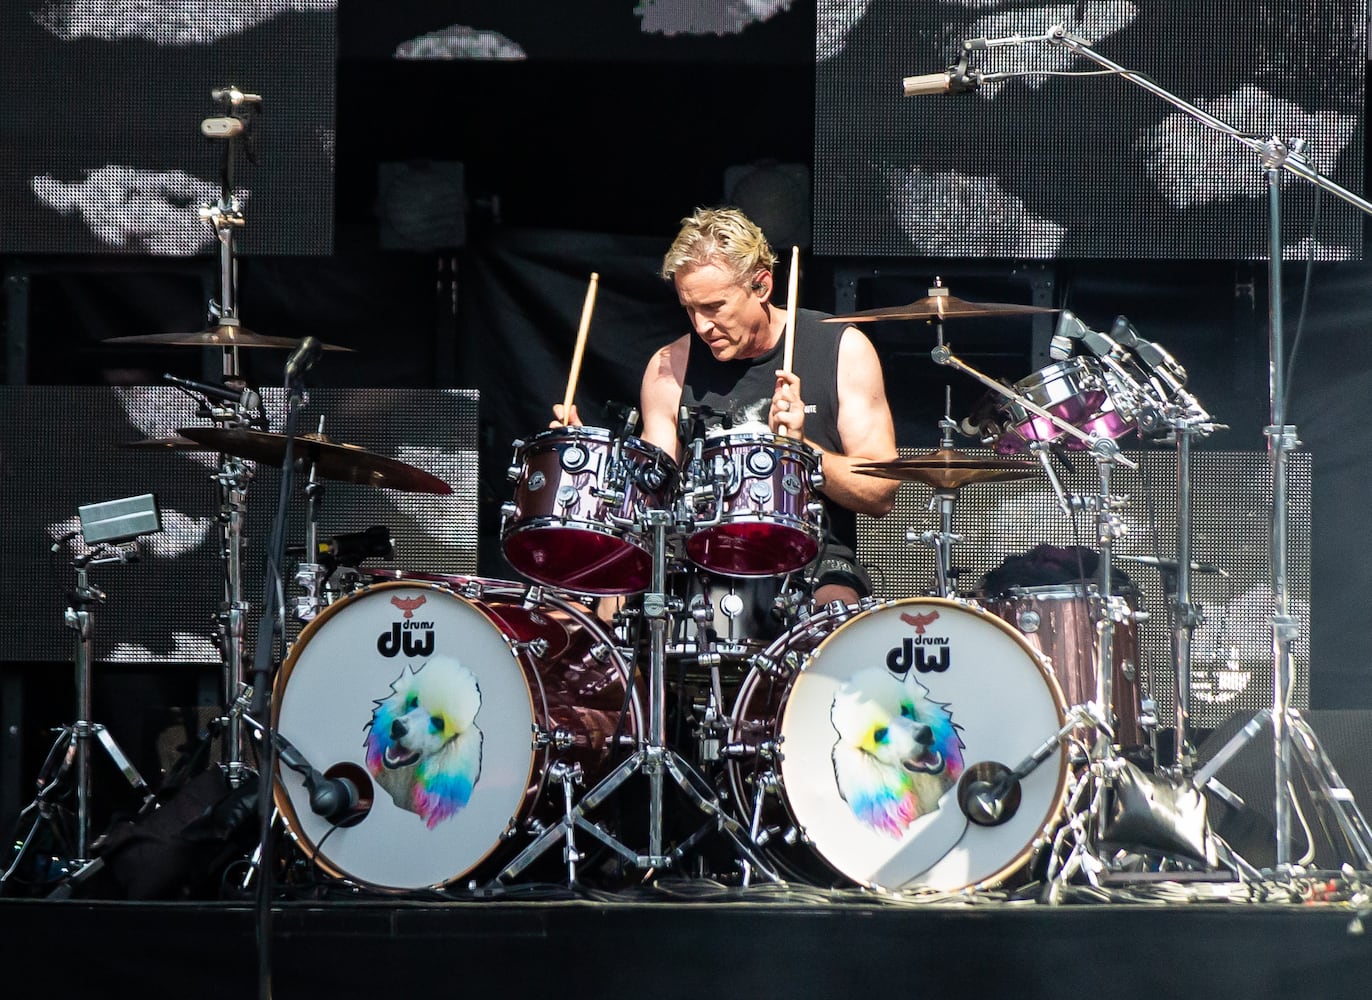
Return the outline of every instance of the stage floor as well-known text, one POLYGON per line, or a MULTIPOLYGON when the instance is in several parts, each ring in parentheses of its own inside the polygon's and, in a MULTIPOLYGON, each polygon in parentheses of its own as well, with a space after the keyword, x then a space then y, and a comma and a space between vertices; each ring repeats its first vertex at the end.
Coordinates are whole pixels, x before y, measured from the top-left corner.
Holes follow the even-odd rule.
POLYGON ((1233 889, 1175 887, 1169 902, 974 902, 905 903, 804 890, 708 890, 688 882, 679 892, 665 885, 639 899, 509 899, 461 902, 347 901, 276 903, 265 916, 256 904, 17 899, 0 901, 0 945, 12 982, 10 995, 195 997, 200 1000, 272 995, 282 998, 381 994, 679 1000, 707 997, 822 997, 861 996, 1061 998, 1085 990, 1116 1000, 1173 997, 1317 997, 1321 1000, 1363 1000, 1372 977, 1372 935, 1360 933, 1355 907, 1342 903, 1214 901, 1233 889))

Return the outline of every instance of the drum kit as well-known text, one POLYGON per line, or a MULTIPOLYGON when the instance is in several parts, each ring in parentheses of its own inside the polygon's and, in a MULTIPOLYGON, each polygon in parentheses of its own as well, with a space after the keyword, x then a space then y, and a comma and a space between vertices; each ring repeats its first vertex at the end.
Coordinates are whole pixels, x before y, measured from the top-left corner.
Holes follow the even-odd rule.
MULTIPOLYGON (((272 812, 308 875, 382 893, 500 891, 520 881, 624 884, 653 872, 689 872, 723 881, 862 887, 889 893, 959 893, 1041 878, 1095 878, 1108 866, 1091 824, 1070 819, 1104 814, 1123 746, 1140 743, 1136 610, 1110 589, 1110 546, 1120 529, 1108 469, 1124 462, 1115 440, 1144 423, 1206 425, 1177 365, 1168 384, 1138 371, 1122 348, 1116 356, 1072 355, 1012 386, 983 379, 1005 398, 975 430, 991 454, 958 451, 948 415, 936 451, 860 467, 865 474, 932 487, 941 525, 917 538, 937 551, 937 580, 925 596, 812 606, 805 574, 825 546, 822 457, 796 439, 767 433, 707 432, 688 444, 682 462, 634 434, 636 412, 618 428, 558 426, 514 443, 501 528, 502 552, 524 581, 359 567, 367 556, 393 557, 388 538, 366 536, 326 561, 314 530, 321 479, 410 492, 447 493, 450 485, 420 469, 323 436, 262 430, 260 397, 226 368, 224 387, 172 380, 201 398, 216 427, 188 427, 129 447, 218 452, 225 595, 219 625, 224 677, 222 767, 231 786, 245 782, 268 737, 277 755, 272 812), (1101 495, 1062 499, 1098 517, 1099 579, 971 597, 958 594, 951 562, 958 490, 1037 475, 1051 446, 1085 447, 1101 466, 1101 495), (259 712, 245 652, 243 574, 245 496, 256 462, 282 466, 293 457, 303 469, 310 510, 294 616, 303 624, 270 680, 270 712, 259 712), (1095 650, 1080 649, 1082 632, 1095 635, 1095 650)), ((963 303, 938 286, 920 309, 927 318, 1007 314, 1034 308, 963 303)), ((1097 336, 1066 313, 1060 350, 1066 353, 1097 336)), ((286 347, 231 324, 232 347, 286 347)), ((223 334, 219 328, 162 342, 206 345, 223 334)), ((967 370, 941 343, 934 360, 967 370)))

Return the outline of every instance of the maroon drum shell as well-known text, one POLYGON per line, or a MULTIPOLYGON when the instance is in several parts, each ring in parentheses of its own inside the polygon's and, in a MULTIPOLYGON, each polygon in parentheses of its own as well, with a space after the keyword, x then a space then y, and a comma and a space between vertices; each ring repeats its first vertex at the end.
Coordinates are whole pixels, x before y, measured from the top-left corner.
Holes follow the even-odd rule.
POLYGON ((518 477, 512 503, 507 509, 502 527, 503 551, 512 568, 533 581, 583 594, 606 595, 644 592, 651 583, 652 560, 647 541, 639 531, 635 519, 642 509, 669 509, 678 479, 675 461, 658 447, 634 437, 615 438, 604 428, 568 427, 543 432, 517 448, 512 478, 518 477))
MULTIPOLYGON (((823 533, 811 503, 818 501, 815 484, 819 471, 819 456, 807 446, 775 435, 758 433, 721 434, 709 439, 701 453, 706 470, 718 470, 727 481, 721 503, 709 498, 695 508, 696 521, 719 521, 694 531, 686 540, 686 554, 697 565, 721 574, 736 576, 770 576, 797 571, 817 557, 823 533)), ((708 493, 708 484, 698 484, 698 489, 708 493)))
MULTIPOLYGON (((1016 588, 982 601, 987 610, 1016 627, 1033 647, 1048 658, 1069 705, 1085 704, 1096 697, 1097 634, 1091 611, 1092 596, 1080 583, 1039 587, 1016 588)), ((1112 696, 1116 727, 1116 742, 1123 747, 1143 746, 1144 736, 1140 723, 1141 701, 1139 675, 1142 668, 1136 621, 1115 622, 1112 643, 1112 696)), ((1138 602, 1132 595, 1124 596, 1132 611, 1138 602)))

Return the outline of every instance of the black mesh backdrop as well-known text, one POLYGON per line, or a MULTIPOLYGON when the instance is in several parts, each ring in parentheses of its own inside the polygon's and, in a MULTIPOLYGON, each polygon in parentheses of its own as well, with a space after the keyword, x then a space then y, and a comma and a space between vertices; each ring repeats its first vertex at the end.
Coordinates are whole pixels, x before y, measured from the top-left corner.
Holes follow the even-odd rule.
MULTIPOLYGON (((1118 76, 1043 75, 1102 70, 1098 64, 1046 40, 976 52, 970 64, 985 73, 1034 74, 987 82, 973 93, 904 97, 901 80, 953 66, 966 39, 1036 37, 1058 24, 1115 63, 1152 78, 1161 88, 1249 136, 1308 140, 1311 164, 1347 190, 1362 189, 1367 0, 1234 0, 1005 5, 878 0, 862 5, 820 0, 817 43, 815 171, 815 246, 819 253, 1044 259, 1053 257, 1258 258, 1268 257, 1268 197, 1261 156, 1233 139, 1201 126, 1192 115, 1118 76)), ((1325 193, 1313 251, 1318 259, 1359 259, 1362 253, 1362 214, 1325 193)), ((1282 239, 1289 254, 1303 257, 1309 249, 1316 188, 1284 173, 1282 239)))
MULTIPOLYGON (((1270 463, 1265 453, 1205 451, 1192 454, 1192 561, 1215 565, 1230 575, 1197 571, 1191 577, 1191 597, 1206 617, 1192 640, 1191 718, 1195 726, 1211 730, 1235 712, 1252 713, 1272 704, 1270 523, 1272 515, 1270 463)), ((1096 547, 1095 514, 1078 513, 1068 520, 1045 475, 1019 481, 969 484, 959 489, 953 527, 962 540, 954 545, 952 560, 962 596, 974 595, 985 573, 1041 544, 1096 547)), ((872 567, 879 598, 898 599, 930 593, 935 587, 934 549, 906 539, 906 532, 938 531, 939 513, 928 510, 933 488, 922 484, 902 485, 894 512, 882 519, 860 518, 860 558, 872 567)), ((1127 532, 1115 545, 1115 554, 1172 557, 1175 551, 1177 513, 1176 455, 1171 452, 1124 453, 1139 469, 1116 468, 1111 475, 1112 493, 1126 500, 1120 515, 1127 532)), ((1290 455, 1288 588, 1292 612, 1302 628, 1293 650, 1295 681, 1292 705, 1309 705, 1310 529, 1311 455, 1290 455)), ((1169 607, 1158 568, 1117 560, 1115 569, 1141 590, 1140 608, 1150 615, 1137 630, 1143 689, 1155 698, 1164 726, 1174 715, 1176 702, 1169 607)), ((1059 472, 1064 490, 1086 497, 1100 489, 1095 463, 1086 457, 1075 457, 1075 472, 1059 472)), ((986 450, 966 449, 969 455, 990 455, 986 450)))
POLYGON ((230 108, 211 99, 212 90, 233 86, 264 98, 259 113, 242 117, 252 125, 236 156, 232 188, 241 195, 247 223, 237 237, 244 253, 319 254, 332 249, 336 12, 331 4, 272 0, 142 3, 131 0, 17 0, 0 7, 0 186, 0 252, 187 254, 216 247, 213 231, 198 219, 197 206, 221 196, 225 142, 201 135, 202 120, 230 114, 230 108))
MULTIPOLYGON (((12 627, 0 634, 0 660, 68 660, 75 636, 63 625, 64 593, 73 585, 72 550, 50 551, 54 538, 77 527, 78 506, 154 492, 162 512, 163 532, 145 537, 139 563, 93 568, 90 580, 108 595, 94 610, 93 656, 100 660, 126 662, 217 662, 214 619, 224 595, 224 565, 219 555, 217 457, 213 452, 129 449, 120 444, 172 435, 178 427, 208 427, 189 398, 170 388, 7 387, 0 391, 3 436, 0 466, 8 522, 0 542, 6 572, 0 588, 12 627)), ((476 569, 477 394, 470 390, 315 389, 309 392, 298 431, 316 432, 322 416, 326 437, 425 470, 452 485, 452 495, 406 492, 325 480, 318 504, 319 538, 380 525, 388 528, 395 543, 396 561, 368 560, 366 566, 472 574, 476 569)), ((247 491, 246 553, 243 569, 252 640, 262 605, 263 561, 280 492, 279 469, 260 462, 247 491)), ((304 542, 307 506, 299 488, 291 500, 287 545, 304 542)), ((283 393, 278 389, 263 391, 273 431, 282 430, 283 393)), ((303 592, 294 585, 294 559, 287 559, 287 602, 303 592)))

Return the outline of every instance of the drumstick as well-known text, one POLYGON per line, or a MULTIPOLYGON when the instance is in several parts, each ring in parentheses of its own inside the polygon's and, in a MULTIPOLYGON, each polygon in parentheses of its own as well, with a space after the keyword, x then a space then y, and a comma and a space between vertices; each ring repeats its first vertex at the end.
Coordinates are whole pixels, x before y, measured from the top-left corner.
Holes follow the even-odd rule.
MULTIPOLYGON (((794 334, 798 294, 799 246, 793 244, 790 271, 788 278, 788 298, 783 359, 783 370, 789 374, 793 368, 794 334)), ((789 435, 789 431, 785 423, 779 423, 779 430, 784 435, 789 435)))
POLYGON ((563 403, 562 420, 564 425, 569 424, 569 416, 584 351, 584 347, 591 318, 599 277, 598 272, 592 272, 581 316, 572 363, 563 403))

